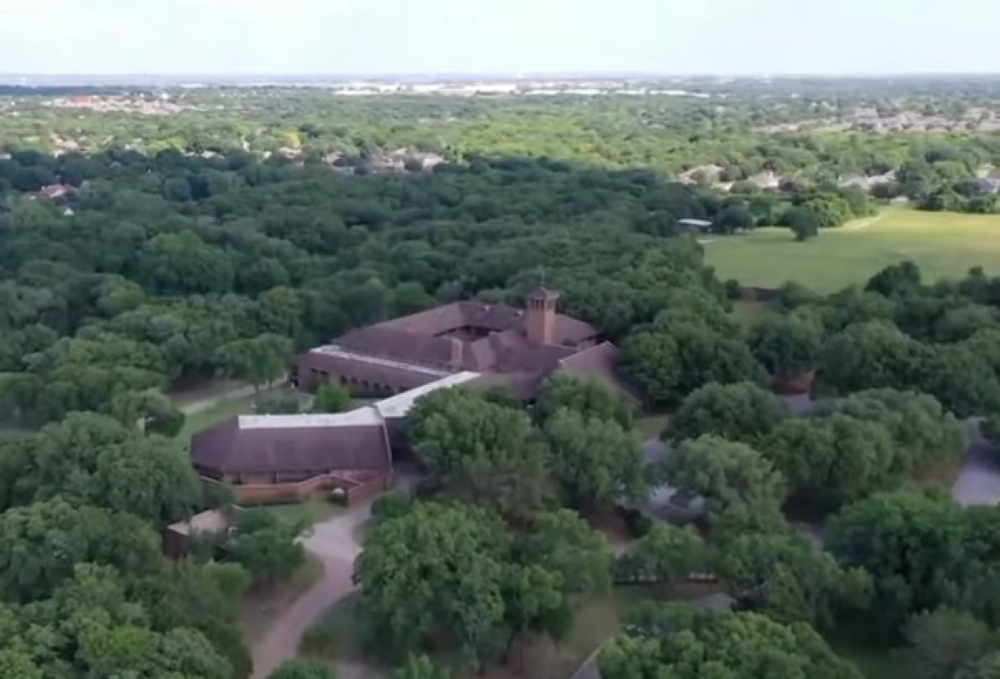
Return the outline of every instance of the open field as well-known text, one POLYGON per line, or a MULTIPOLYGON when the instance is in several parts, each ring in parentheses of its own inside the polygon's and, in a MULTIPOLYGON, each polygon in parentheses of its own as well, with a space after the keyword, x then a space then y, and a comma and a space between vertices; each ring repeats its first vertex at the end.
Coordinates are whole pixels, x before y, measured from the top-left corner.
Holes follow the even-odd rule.
POLYGON ((888 208, 877 217, 859 221, 837 229, 822 230, 817 238, 804 243, 795 242, 789 229, 765 227, 749 235, 717 238, 704 246, 708 263, 715 267, 720 279, 737 279, 741 284, 765 287, 776 287, 791 279, 819 291, 829 292, 853 283, 862 283, 883 267, 909 259, 917 263, 928 280, 962 276, 973 266, 1000 269, 1000 216, 926 212, 902 208, 888 208))

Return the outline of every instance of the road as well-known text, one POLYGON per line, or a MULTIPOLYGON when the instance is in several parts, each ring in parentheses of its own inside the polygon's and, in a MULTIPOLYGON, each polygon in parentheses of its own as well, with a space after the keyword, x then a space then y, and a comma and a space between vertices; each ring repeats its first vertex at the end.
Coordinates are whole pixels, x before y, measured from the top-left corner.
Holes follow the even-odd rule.
POLYGON ((1000 453, 992 448, 981 436, 976 423, 969 422, 970 445, 961 472, 952 489, 952 496, 959 503, 966 506, 979 505, 994 505, 1000 502, 1000 453))

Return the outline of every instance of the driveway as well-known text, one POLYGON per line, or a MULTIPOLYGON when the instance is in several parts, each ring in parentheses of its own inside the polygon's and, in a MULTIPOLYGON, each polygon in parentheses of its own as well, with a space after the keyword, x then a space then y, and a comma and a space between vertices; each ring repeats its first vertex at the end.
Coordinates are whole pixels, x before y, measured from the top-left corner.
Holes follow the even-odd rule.
POLYGON ((304 546, 321 561, 325 572, 322 578, 272 623, 264 639, 252 649, 254 671, 250 679, 265 679, 283 662, 297 657, 300 642, 305 632, 340 600, 352 592, 354 586, 352 580, 354 558, 362 551, 354 537, 355 529, 370 518, 371 502, 367 502, 314 526, 312 534, 302 539, 304 546))
POLYGON ((977 423, 969 423, 969 432, 970 446, 960 474, 952 489, 952 495, 955 500, 964 506, 979 505, 995 505, 1000 503, 1000 453, 992 448, 982 437, 977 423))
MULTIPOLYGON (((355 590, 352 578, 354 561, 361 552, 361 547, 356 540, 357 529, 371 518, 371 506, 378 496, 314 526, 311 533, 301 539, 306 549, 320 560, 324 568, 322 579, 300 597, 272 623, 264 639, 252 649, 254 671, 250 679, 266 679, 282 662, 297 658, 300 642, 305 632, 338 602, 355 590)), ((406 468, 395 472, 394 489, 412 492, 420 477, 406 468)), ((342 668, 341 676, 349 675, 348 668, 342 668)))

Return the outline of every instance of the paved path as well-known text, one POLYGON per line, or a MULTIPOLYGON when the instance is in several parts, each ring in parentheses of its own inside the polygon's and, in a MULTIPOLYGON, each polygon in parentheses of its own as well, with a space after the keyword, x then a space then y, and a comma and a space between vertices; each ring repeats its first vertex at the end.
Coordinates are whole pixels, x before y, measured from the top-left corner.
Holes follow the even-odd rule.
POLYGON ((352 579, 354 561, 361 549, 354 536, 355 529, 369 519, 371 502, 369 501, 315 526, 310 534, 302 539, 304 546, 322 562, 324 573, 320 581, 302 595, 272 623, 264 639, 252 649, 254 671, 250 679, 264 679, 282 663, 297 657, 300 642, 305 632, 339 601, 354 590, 352 579))
POLYGON ((969 427, 970 446, 960 474, 952 488, 952 496, 959 503, 966 506, 977 505, 993 505, 1000 504, 1000 451, 995 450, 984 440, 979 432, 978 424, 970 422, 969 427))

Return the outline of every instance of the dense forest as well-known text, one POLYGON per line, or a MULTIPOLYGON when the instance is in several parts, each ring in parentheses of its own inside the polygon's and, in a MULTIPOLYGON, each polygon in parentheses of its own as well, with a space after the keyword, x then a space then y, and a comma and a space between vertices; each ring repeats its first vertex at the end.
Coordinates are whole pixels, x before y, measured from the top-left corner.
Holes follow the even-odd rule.
MULTIPOLYGON (((795 281, 768 292, 752 324, 737 316, 752 291, 715 275, 686 219, 721 235, 780 225, 801 241, 873 212, 881 201, 906 195, 920 207, 994 212, 995 196, 972 188, 977 171, 1000 160, 998 137, 982 131, 764 131, 762 125, 848 115, 860 106, 956 117, 989 102, 991 86, 970 81, 965 94, 919 82, 905 92, 811 85, 778 104, 749 85, 723 106, 710 98, 334 99, 312 91, 254 90, 174 94, 188 109, 162 117, 122 112, 83 115, 18 90, 1 102, 22 115, 0 117, 0 446, 0 673, 3 677, 245 679, 251 670, 237 621, 238 602, 252 582, 284 578, 304 559, 293 529, 248 512, 229 556, 198 552, 176 563, 161 556, 160 533, 166 525, 229 499, 202 489, 175 437, 185 420, 166 394, 176 385, 229 376, 261 386, 279 377, 296 351, 362 325, 463 298, 518 303, 541 281, 561 292, 565 312, 592 323, 621 349, 621 366, 647 411, 671 415, 661 437, 673 452, 647 468, 636 414, 610 392, 585 382, 553 380, 529 414, 501 394, 449 390, 421 400, 410 420, 409 435, 417 456, 439 481, 431 497, 379 499, 354 577, 363 588, 356 619, 368 653, 399 669, 399 679, 430 679, 514 664, 524 643, 566 638, 582 598, 620 586, 651 586, 659 594, 629 613, 598 659, 603 679, 760 676, 853 678, 859 674, 827 643, 852 628, 883 647, 901 647, 926 679, 997 677, 1000 618, 998 508, 962 506, 925 478, 961 463, 976 421, 987 439, 1000 440, 1000 278, 986 260, 960 280, 929 281, 908 261, 826 297, 795 281), (602 507, 640 507, 652 488, 665 483, 704 504, 695 529, 628 515, 636 537, 627 552, 613 556, 604 537, 585 521, 602 507), (721 612, 668 603, 691 574, 710 571, 736 605, 721 612), (770 388, 803 378, 811 385, 810 413, 794 413, 770 388), (881 175, 894 170, 892 190, 840 185, 841 174, 881 175), (824 525, 821 549, 792 525, 801 514, 824 525), (748 180, 763 170, 783 175, 778 187, 763 188, 748 180), (449 656, 448 671, 420 655, 449 656), (440 154, 432 168, 417 162, 419 154, 440 154), (402 148, 400 167, 383 163, 402 148)), ((275 677, 324 677, 303 665, 275 677)))

